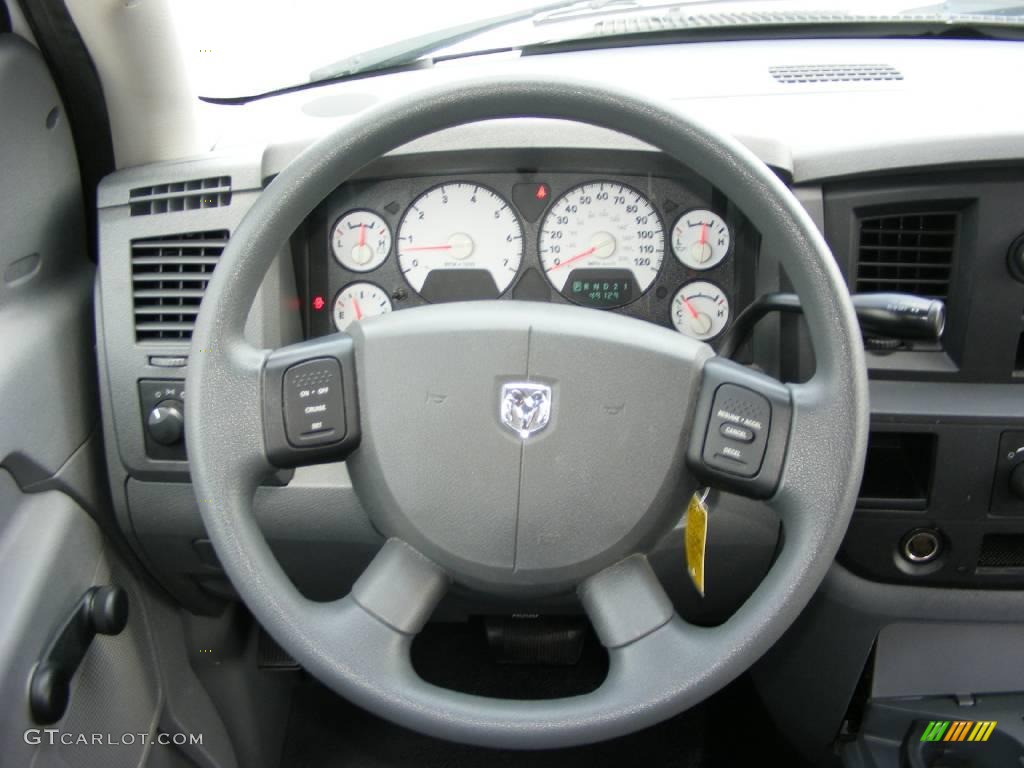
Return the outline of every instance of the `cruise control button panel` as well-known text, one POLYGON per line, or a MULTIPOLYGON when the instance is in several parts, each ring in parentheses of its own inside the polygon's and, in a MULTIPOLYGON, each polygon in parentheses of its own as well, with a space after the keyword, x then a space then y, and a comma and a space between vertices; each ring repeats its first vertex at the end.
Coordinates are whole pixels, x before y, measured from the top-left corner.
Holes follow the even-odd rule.
POLYGON ((711 418, 703 453, 705 463, 720 470, 744 477, 752 477, 758 473, 763 459, 771 424, 771 406, 767 398, 750 389, 734 384, 726 383, 718 387, 713 400, 711 418))
POLYGON ((696 476, 707 485, 742 494, 751 498, 768 498, 774 494, 781 476, 788 442, 792 409, 789 388, 775 379, 725 359, 715 357, 705 363, 700 393, 695 407, 693 429, 687 451, 687 463, 696 476))
POLYGON ((335 334, 276 350, 267 357, 263 373, 263 413, 266 456, 273 465, 284 468, 319 462, 342 460, 358 446, 360 435, 353 340, 345 334, 335 334))
POLYGON ((284 410, 285 430, 288 441, 294 446, 320 445, 335 442, 346 434, 346 424, 341 369, 337 360, 332 358, 321 358, 296 364, 287 369, 284 376, 282 401, 284 410))

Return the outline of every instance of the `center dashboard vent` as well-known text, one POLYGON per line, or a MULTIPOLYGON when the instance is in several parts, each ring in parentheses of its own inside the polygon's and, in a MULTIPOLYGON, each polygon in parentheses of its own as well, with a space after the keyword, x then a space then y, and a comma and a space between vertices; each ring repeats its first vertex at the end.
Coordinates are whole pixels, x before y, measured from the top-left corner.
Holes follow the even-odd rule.
POLYGON ((945 300, 948 295, 959 230, 960 216, 959 211, 937 210, 923 212, 893 213, 865 216, 860 219, 859 243, 855 290, 859 292, 900 292, 945 300))
POLYGON ((231 176, 222 176, 134 188, 129 192, 130 216, 150 215, 227 206, 231 201, 231 176))
POLYGON ((132 240, 131 247, 132 283, 136 340, 189 341, 191 337, 199 307, 207 285, 230 235, 226 229, 170 235, 132 240))
POLYGON ((769 67, 769 72, 776 81, 783 84, 808 84, 830 82, 870 82, 903 80, 903 75, 895 68, 886 64, 821 64, 819 65, 790 65, 769 67))

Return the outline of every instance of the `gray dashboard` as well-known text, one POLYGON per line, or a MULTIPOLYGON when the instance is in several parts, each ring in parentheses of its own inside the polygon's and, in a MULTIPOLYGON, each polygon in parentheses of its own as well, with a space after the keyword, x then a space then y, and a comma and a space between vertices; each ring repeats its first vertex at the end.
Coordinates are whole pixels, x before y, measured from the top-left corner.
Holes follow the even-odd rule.
MULTIPOLYGON (((1019 508, 999 490, 1011 465, 998 459, 1016 424, 1024 423, 1024 407, 1016 393, 1023 363, 1019 347, 1024 286, 1006 277, 1005 248, 1019 234, 1011 212, 1024 190, 1024 174, 1011 170, 950 170, 793 186, 827 237, 853 289, 858 278, 857 222, 876 210, 955 208, 958 229, 950 255, 949 294, 950 321, 945 343, 939 347, 882 349, 868 354, 875 396, 877 444, 883 447, 869 467, 890 465, 915 479, 905 488, 883 471, 878 485, 864 500, 865 513, 855 519, 844 557, 861 574, 894 582, 1010 585, 1020 578, 1016 570, 977 568, 987 536, 1017 534, 1019 508), (923 523, 955 532, 962 545, 949 547, 940 569, 905 569, 890 554, 906 531, 923 523), (984 384, 986 397, 960 399, 954 413, 938 410, 948 388, 984 384), (974 459, 969 473, 949 476, 933 469, 954 451, 974 459), (1006 405, 999 417, 991 413, 989 393, 1006 405), (993 301, 972 301, 978 290, 993 301)), ((100 190, 101 260, 97 302, 108 449, 116 488, 127 488, 119 508, 124 528, 138 532, 141 518, 169 525, 156 509, 128 504, 132 488, 140 492, 152 481, 176 483, 183 511, 192 505, 183 445, 174 454, 156 450, 143 425, 155 392, 178 395, 189 353, 188 338, 138 338, 139 288, 137 268, 149 252, 137 250, 140 242, 222 232, 226 237, 258 194, 265 177, 242 158, 214 158, 124 171, 106 179, 100 190), (230 194, 208 204, 185 188, 199 180, 230 178, 230 194), (166 213, 148 198, 170 195, 166 213)), ((540 149, 403 153, 380 160, 314 210, 269 274, 251 313, 247 331, 254 343, 273 347, 332 330, 326 315, 311 310, 314 296, 332 297, 358 275, 347 273, 328 254, 328 230, 334 219, 352 206, 379 207, 394 228, 414 197, 443 180, 478 179, 511 196, 512 185, 546 179, 554 195, 584 179, 624 178, 652 193, 663 219, 672 219, 671 202, 681 210, 701 204, 722 211, 737 233, 735 251, 709 275, 726 289, 737 310, 758 294, 786 287, 772 250, 712 188, 650 150, 590 150, 567 147, 560 152, 540 149)), ((745 358, 784 378, 804 378, 814 366, 800 322, 772 319, 760 325, 745 358)), ((638 299, 616 310, 666 325, 665 302, 674 289, 695 277, 667 254, 656 285, 638 299)), ((402 279, 392 258, 375 276, 399 302, 412 305, 423 301, 402 279)), ((525 222, 527 246, 521 277, 538 270, 536 222, 525 222)), ((358 503, 342 471, 330 483, 359 516, 358 503)), ((174 570, 184 561, 202 565, 191 540, 182 540, 186 559, 168 564, 174 570)), ((282 473, 275 481, 296 494, 302 481, 282 473)), ((195 512, 189 527, 202 539, 195 512)), ((550 290, 544 297, 524 297, 565 300, 550 290)))
MULTIPOLYGON (((387 77, 341 83, 238 106, 208 106, 210 122, 221 129, 215 147, 225 153, 244 148, 261 156, 262 175, 269 178, 320 135, 343 124, 355 113, 413 89, 472 76, 555 72, 640 91, 711 123, 738 138, 767 163, 801 185, 842 177, 965 163, 1004 163, 1020 160, 1024 132, 1024 104, 1007 93, 1005 74, 1022 70, 1024 54, 1016 43, 978 40, 873 40, 747 41, 656 45, 527 56, 503 53, 450 62, 387 77), (857 68, 890 67, 898 76, 880 80, 856 75, 857 68), (777 68, 821 73, 812 77, 776 77, 777 68), (949 110, 949 93, 961 93, 967 109, 949 110)), ((528 118, 461 127, 421 139, 398 151, 402 154, 508 148, 651 149, 636 140, 588 126, 528 118)))

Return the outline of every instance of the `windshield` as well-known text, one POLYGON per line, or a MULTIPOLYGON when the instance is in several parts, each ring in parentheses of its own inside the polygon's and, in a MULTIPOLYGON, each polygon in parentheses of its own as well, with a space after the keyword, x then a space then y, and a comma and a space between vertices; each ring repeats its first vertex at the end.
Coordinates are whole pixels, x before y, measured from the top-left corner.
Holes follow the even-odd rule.
POLYGON ((804 15, 805 22, 840 23, 846 16, 879 21, 935 19, 1005 25, 1024 24, 1024 1, 958 0, 947 2, 896 2, 892 0, 846 0, 842 2, 775 0, 681 0, 671 3, 655 0, 592 0, 541 4, 536 0, 437 0, 419 3, 406 0, 378 0, 368 3, 348 3, 331 0, 176 0, 172 5, 183 51, 197 94, 210 97, 235 97, 258 94, 321 80, 357 74, 441 54, 457 55, 619 34, 645 34, 692 27, 780 25, 804 15))

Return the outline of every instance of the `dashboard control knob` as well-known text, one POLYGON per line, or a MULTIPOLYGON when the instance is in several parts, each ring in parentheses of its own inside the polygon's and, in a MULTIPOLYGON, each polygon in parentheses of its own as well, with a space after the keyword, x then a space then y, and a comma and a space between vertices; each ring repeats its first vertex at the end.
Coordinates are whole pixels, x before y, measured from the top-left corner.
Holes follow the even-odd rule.
POLYGON ((1016 466, 1011 472, 1009 478, 1009 488, 1012 495, 1019 499, 1024 500, 1024 462, 1016 466))
POLYGON ((1007 263, 1008 269, 1014 279, 1024 283, 1024 234, 1014 240, 1009 249, 1007 255, 1007 263))
POLYGON ((184 426, 183 404, 181 400, 168 399, 158 402, 147 415, 146 428, 151 438, 159 444, 169 446, 180 442, 183 436, 184 426))

